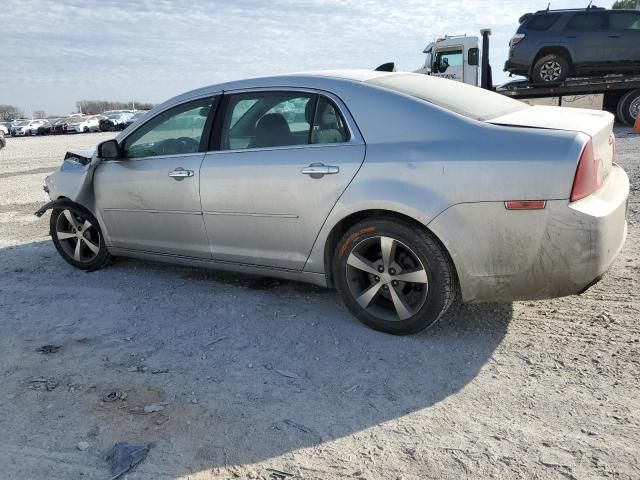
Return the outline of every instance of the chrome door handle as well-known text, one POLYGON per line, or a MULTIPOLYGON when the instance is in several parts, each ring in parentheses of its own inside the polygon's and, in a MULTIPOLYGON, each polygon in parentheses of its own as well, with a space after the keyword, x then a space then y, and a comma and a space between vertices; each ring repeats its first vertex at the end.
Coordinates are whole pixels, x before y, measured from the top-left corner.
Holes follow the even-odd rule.
POLYGON ((327 165, 320 163, 314 163, 302 169, 301 173, 308 175, 317 175, 319 176, 331 174, 335 174, 339 173, 339 166, 327 165))
POLYGON ((178 167, 168 173, 168 176, 176 179, 177 180, 182 180, 183 178, 192 177, 194 176, 194 171, 192 170, 186 170, 181 167, 178 167))

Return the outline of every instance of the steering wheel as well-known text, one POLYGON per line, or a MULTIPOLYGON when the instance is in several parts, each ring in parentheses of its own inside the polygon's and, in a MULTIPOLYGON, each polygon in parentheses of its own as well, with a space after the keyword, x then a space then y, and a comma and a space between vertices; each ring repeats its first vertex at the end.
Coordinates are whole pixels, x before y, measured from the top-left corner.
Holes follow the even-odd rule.
POLYGON ((196 153, 199 147, 199 142, 193 138, 187 137, 180 137, 176 139, 167 139, 161 142, 159 146, 162 153, 160 154, 167 155, 189 153, 196 153))

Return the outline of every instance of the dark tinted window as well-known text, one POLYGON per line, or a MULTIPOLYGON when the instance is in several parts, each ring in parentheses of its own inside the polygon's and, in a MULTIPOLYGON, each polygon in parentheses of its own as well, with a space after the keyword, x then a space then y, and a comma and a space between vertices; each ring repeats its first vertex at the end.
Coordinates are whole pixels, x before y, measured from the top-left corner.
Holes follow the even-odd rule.
POLYGON ((640 30, 640 13, 628 12, 610 12, 609 15, 609 28, 613 30, 640 30))
POLYGON ((602 14, 592 13, 576 13, 567 25, 566 29, 571 30, 586 31, 593 30, 602 29, 604 25, 604 18, 602 14))
POLYGON ((557 14, 545 14, 534 16, 531 20, 526 26, 527 30, 537 31, 541 31, 548 30, 556 21, 560 16, 557 14))

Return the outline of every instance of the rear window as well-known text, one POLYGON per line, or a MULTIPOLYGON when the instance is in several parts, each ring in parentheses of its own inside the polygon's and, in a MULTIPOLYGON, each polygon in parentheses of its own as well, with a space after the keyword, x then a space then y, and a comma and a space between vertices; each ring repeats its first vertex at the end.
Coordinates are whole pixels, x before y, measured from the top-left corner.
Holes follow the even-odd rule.
POLYGON ((536 15, 526 24, 525 29, 533 31, 544 31, 549 29, 556 21, 560 15, 556 14, 544 14, 540 15, 536 15))
POLYGON ((526 104, 493 92, 459 82, 425 75, 406 73, 394 73, 373 78, 365 82, 412 96, 431 103, 469 118, 482 121, 517 111, 529 108, 526 104))
POLYGON ((640 30, 640 13, 628 12, 609 12, 609 28, 615 30, 640 30))
POLYGON ((567 25, 566 30, 573 30, 584 31, 602 29, 604 26, 604 16, 599 13, 579 13, 574 15, 567 25))

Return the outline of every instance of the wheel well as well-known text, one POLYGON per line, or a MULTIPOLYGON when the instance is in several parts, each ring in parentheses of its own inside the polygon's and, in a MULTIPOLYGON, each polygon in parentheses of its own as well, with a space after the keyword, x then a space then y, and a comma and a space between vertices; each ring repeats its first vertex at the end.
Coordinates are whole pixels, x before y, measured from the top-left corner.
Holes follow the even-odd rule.
POLYGON ((560 55, 568 61, 570 68, 572 65, 572 59, 570 54, 566 47, 554 46, 544 47, 539 50, 532 63, 532 69, 535 64, 542 56, 552 54, 560 55))
POLYGON ((353 213, 339 221, 332 229, 325 242, 324 257, 325 274, 328 287, 334 288, 332 265, 332 260, 333 254, 341 238, 352 226, 365 219, 373 219, 381 217, 390 218, 404 222, 414 226, 430 233, 440 246, 449 258, 453 267, 455 276, 457 282, 457 273, 455 270, 455 266, 447 249, 437 236, 424 225, 411 217, 397 212, 381 209, 372 209, 353 213))

